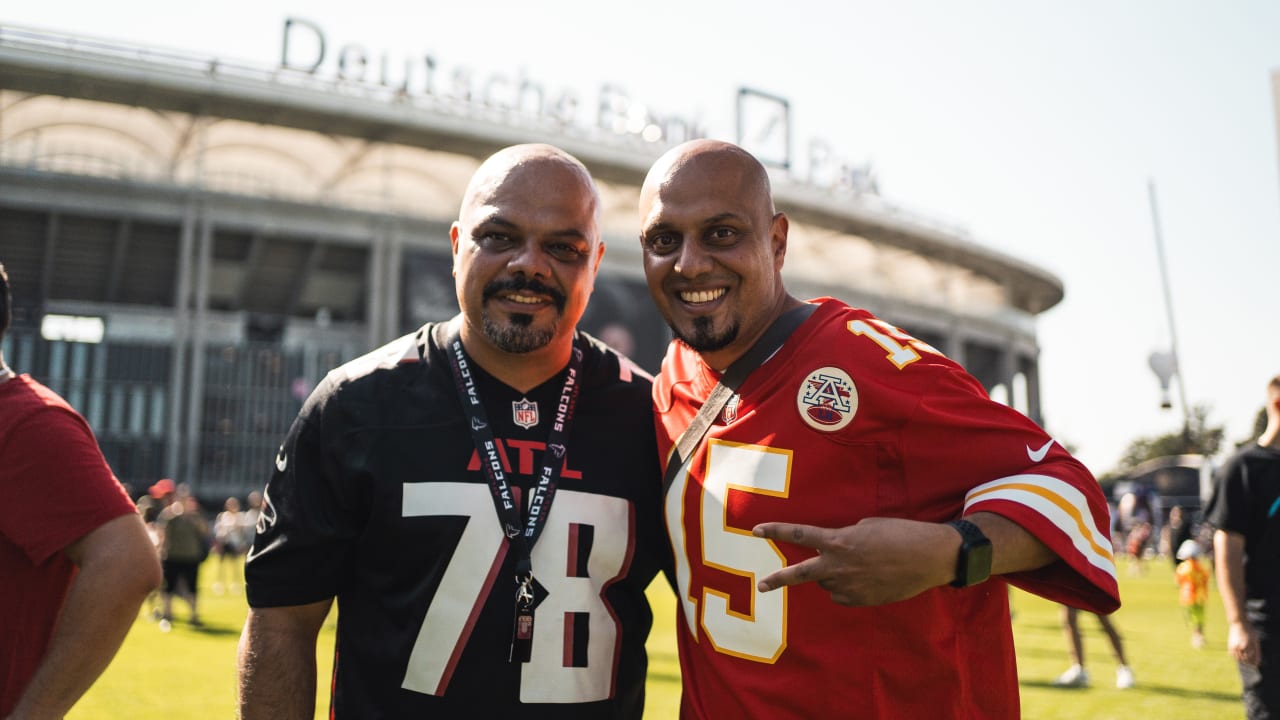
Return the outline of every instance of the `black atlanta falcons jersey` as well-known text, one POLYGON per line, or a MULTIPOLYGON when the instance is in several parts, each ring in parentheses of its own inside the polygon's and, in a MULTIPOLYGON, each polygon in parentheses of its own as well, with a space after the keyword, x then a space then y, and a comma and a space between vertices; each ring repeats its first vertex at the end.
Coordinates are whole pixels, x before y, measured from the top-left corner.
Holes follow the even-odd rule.
MULTIPOLYGON (((514 711, 522 718, 640 718, 647 661, 644 646, 652 618, 643 590, 670 560, 661 518, 660 485, 648 375, 594 339, 580 333, 574 344, 583 354, 579 390, 550 511, 531 553, 537 600, 529 662, 509 662, 515 615, 517 549, 504 538, 489 483, 464 414, 448 355, 448 323, 431 325, 331 372, 305 404, 283 444, 265 494, 267 502, 246 567, 248 603, 257 608, 307 604, 336 596, 339 605, 331 708, 335 718, 488 717, 514 711)), ((516 391, 469 362, 496 444, 497 458, 518 499, 526 502, 541 470, 550 424, 555 421, 568 369, 527 394, 516 391)))

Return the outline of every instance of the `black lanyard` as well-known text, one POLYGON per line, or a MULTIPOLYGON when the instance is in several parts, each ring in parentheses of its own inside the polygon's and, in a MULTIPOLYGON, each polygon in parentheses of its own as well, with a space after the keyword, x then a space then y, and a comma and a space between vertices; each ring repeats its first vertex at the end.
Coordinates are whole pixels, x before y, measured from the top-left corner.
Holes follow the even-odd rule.
POLYGON ((480 461, 488 480, 500 525, 516 553, 516 613, 510 661, 527 662, 530 658, 535 600, 531 551, 546 523, 566 453, 566 446, 579 390, 583 351, 574 344, 567 375, 552 418, 537 484, 531 489, 528 514, 522 523, 521 512, 503 469, 495 438, 458 332, 449 335, 447 344, 450 363, 462 406, 480 461))

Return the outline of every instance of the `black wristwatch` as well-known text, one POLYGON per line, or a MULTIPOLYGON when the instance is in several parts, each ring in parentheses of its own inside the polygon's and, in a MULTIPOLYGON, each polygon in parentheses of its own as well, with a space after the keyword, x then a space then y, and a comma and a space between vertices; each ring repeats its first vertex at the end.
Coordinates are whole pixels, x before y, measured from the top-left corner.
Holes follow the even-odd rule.
POLYGON ((957 558, 955 579, 950 583, 954 587, 969 587, 985 581, 990 576, 992 557, 992 546, 990 541, 974 523, 962 519, 946 523, 958 531, 963 539, 957 558))

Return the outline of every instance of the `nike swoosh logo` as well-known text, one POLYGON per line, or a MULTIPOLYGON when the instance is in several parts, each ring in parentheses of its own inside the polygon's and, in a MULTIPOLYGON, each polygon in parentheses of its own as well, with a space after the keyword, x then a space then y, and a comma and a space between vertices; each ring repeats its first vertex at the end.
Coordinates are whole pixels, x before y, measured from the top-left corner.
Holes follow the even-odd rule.
POLYGON ((1050 448, 1053 445, 1054 441, 1052 438, 1037 450, 1032 450, 1029 445, 1026 447, 1027 455, 1032 462, 1037 463, 1043 460, 1046 456, 1050 448))
POLYGON ((275 464, 278 471, 282 473, 285 472, 288 464, 288 458, 282 451, 277 456, 275 464))

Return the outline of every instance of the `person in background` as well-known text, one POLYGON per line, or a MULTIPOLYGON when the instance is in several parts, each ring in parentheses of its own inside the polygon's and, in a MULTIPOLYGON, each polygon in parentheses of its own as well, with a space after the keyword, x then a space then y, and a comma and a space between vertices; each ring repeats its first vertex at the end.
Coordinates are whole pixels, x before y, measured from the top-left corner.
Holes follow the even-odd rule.
POLYGON ((675 552, 683 718, 811 718, 842 714, 883 718, 957 717, 1017 718, 1019 699, 1006 583, 1106 614, 1119 607, 1105 496, 1088 470, 1023 414, 991 400, 978 380, 935 350, 868 312, 829 298, 805 303, 786 292, 782 277, 790 221, 774 208, 767 172, 751 154, 728 143, 698 139, 670 150, 649 170, 639 197, 643 269, 655 303, 675 335, 654 385, 660 456, 668 467, 667 525, 675 552), (720 384, 743 369, 746 379, 720 384), (695 424, 703 433, 679 440, 695 424))
POLYGON ((229 496, 224 502, 224 508, 215 518, 214 526, 213 551, 217 557, 218 579, 213 584, 212 588, 215 594, 222 594, 224 590, 235 591, 246 546, 241 543, 244 535, 243 519, 238 498, 229 496))
POLYGON ((203 626, 198 611, 198 583, 199 567, 208 554, 210 535, 209 525, 202 515, 197 499, 188 492, 184 486, 166 497, 173 498, 160 513, 157 522, 161 539, 161 555, 164 578, 162 590, 162 615, 159 626, 160 631, 167 632, 172 628, 172 602, 175 595, 179 596, 188 604, 190 625, 194 627, 203 626))
MULTIPOLYGON (((1051 683, 1056 687, 1082 688, 1090 686, 1091 678, 1087 670, 1082 636, 1079 626, 1079 610, 1064 604, 1061 609, 1062 626, 1068 641, 1069 653, 1072 665, 1051 683)), ((1129 689, 1135 686, 1135 675, 1125 655, 1123 641, 1111 618, 1104 614, 1095 614, 1109 642, 1116 663, 1115 686, 1119 689, 1129 689)))
POLYGON ((1175 569, 1175 579, 1179 587, 1179 600, 1184 609, 1187 623, 1192 627, 1191 646, 1197 649, 1204 647, 1204 632, 1205 604, 1208 595, 1209 569, 1201 559, 1202 551, 1199 545, 1193 540, 1187 539, 1177 549, 1176 558, 1180 562, 1175 569))
POLYGON ((246 498, 246 508, 240 515, 240 543, 246 554, 253 542, 262 507, 262 493, 258 491, 251 491, 246 498))
POLYGON ((1187 540, 1194 540, 1193 533, 1194 528, 1191 518, 1187 517, 1183 507, 1174 505, 1170 510, 1168 520, 1162 527, 1161 531, 1160 552, 1171 560, 1172 566, 1175 570, 1181 561, 1177 556, 1177 552, 1187 540))
POLYGON ((1215 571, 1228 625, 1227 651, 1235 658, 1242 681, 1243 699, 1248 720, 1280 719, 1280 375, 1270 379, 1265 392, 1266 428, 1256 441, 1239 449, 1215 474, 1213 492, 1204 514, 1206 524, 1214 528, 1213 542, 1215 571))
MULTIPOLYGON (((56 394, 26 374, 16 374, 0 356, 0 718, 61 718, 72 708, 111 662, 149 593, 160 581, 159 561, 135 505, 109 468, 85 419, 56 394)), ((0 264, 0 342, 9 329, 12 295, 5 269, 0 264)))

